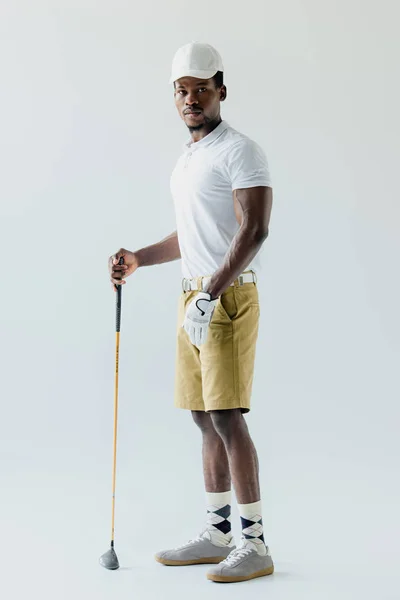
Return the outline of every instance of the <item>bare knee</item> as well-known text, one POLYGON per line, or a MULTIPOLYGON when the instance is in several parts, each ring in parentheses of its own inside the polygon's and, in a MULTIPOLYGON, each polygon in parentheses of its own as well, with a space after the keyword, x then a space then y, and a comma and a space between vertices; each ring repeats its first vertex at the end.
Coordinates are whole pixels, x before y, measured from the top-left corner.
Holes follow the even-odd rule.
POLYGON ((203 432, 206 431, 214 430, 215 432, 212 420, 210 414, 203 411, 191 411, 193 420, 196 424, 203 432))
POLYGON ((241 428, 246 425, 240 409, 231 409, 229 410, 211 411, 211 419, 215 429, 222 439, 227 441, 241 428))

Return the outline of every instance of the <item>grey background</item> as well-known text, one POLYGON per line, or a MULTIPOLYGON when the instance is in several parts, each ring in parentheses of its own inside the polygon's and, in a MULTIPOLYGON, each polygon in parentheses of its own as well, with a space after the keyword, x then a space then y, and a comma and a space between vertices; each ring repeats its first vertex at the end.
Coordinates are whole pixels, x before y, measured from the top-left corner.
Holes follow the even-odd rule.
MULTIPOLYGON (((327 4, 311 0, 188 3, 181 1, 135 3, 118 1, 3 1, 0 8, 1 112, 0 165, 2 280, 1 309, 1 489, 2 575, 0 588, 6 598, 132 598, 238 597, 244 593, 267 594, 269 598, 398 598, 399 504, 399 243, 398 162, 399 156, 398 3, 349 0, 327 4), (247 418, 260 458, 264 525, 277 570, 274 577, 226 588, 205 581, 205 568, 167 569, 152 561, 154 551, 179 544, 200 532, 205 515, 200 436, 188 413, 173 408, 173 388, 176 312, 180 281, 180 263, 140 271, 124 286, 121 341, 116 533, 116 548, 123 568, 115 574, 102 570, 97 561, 110 542, 115 297, 108 282, 107 257, 122 246, 133 250, 161 239, 175 228, 168 178, 187 134, 175 111, 168 73, 175 49, 194 38, 214 44, 224 57, 228 95, 222 117, 264 146, 274 180, 274 206, 259 284, 262 310, 252 411, 247 418)), ((240 532, 236 507, 233 516, 236 537, 240 532)))

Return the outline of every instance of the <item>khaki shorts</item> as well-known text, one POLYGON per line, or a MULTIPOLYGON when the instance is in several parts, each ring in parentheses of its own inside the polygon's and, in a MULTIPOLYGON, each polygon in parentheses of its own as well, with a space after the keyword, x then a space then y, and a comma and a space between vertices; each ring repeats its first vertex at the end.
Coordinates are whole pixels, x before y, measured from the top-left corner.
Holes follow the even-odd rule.
POLYGON ((188 335, 182 326, 187 306, 199 292, 191 291, 182 293, 179 301, 174 405, 178 408, 200 411, 207 411, 240 408, 242 413, 249 413, 253 379, 255 355, 260 313, 258 291, 255 283, 246 283, 241 286, 235 280, 235 285, 228 288, 218 300, 208 332, 206 343, 198 347, 192 344, 188 335))

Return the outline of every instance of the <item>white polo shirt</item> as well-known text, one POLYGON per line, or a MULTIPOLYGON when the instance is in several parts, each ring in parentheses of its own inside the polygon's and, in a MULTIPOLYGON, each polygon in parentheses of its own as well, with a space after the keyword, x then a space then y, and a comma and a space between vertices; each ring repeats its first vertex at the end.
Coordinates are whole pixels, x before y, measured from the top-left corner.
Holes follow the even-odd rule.
MULTIPOLYGON (((258 144, 229 126, 227 122, 222 121, 212 132, 198 142, 189 141, 185 144, 183 155, 179 158, 171 177, 171 190, 175 207, 178 237, 182 259, 182 276, 188 278, 213 274, 222 264, 233 239, 239 228, 234 211, 233 190, 261 186, 272 186, 266 156, 258 144)), ((258 254, 245 270, 252 269, 258 271, 260 264, 258 254)))

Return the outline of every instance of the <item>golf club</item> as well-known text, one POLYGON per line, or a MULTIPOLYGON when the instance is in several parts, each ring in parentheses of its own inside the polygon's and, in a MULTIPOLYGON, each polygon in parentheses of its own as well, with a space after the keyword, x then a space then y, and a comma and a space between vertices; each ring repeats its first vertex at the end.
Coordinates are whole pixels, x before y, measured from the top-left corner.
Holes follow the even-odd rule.
MULTIPOLYGON (((115 372, 114 412, 114 425, 113 448, 113 464, 112 487, 112 522, 111 545, 110 549, 100 557, 99 562, 105 568, 111 570, 115 570, 119 568, 119 562, 114 549, 114 533, 115 511, 116 463, 117 435, 118 401, 118 386, 119 364, 119 345, 120 333, 121 311, 122 285, 117 285, 116 308, 116 349, 115 372)), ((124 261, 123 257, 121 257, 118 264, 122 265, 124 261)))

